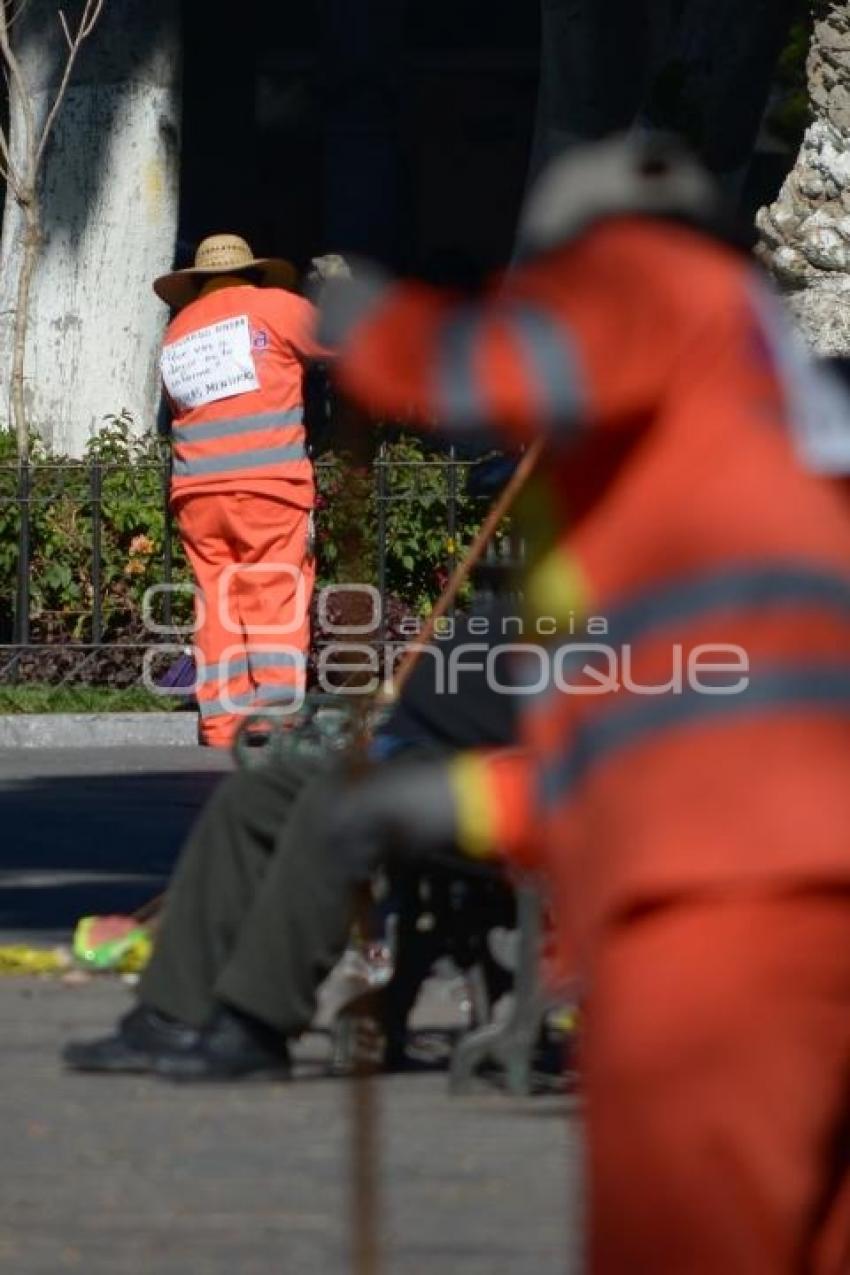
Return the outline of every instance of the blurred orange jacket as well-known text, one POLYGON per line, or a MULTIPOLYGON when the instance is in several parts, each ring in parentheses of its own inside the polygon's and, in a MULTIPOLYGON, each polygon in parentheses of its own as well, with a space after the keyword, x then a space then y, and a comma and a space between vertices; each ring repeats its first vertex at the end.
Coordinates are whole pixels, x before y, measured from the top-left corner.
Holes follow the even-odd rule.
MULTIPOLYGON (((683 892, 756 882, 850 881, 850 512, 835 485, 810 473, 800 460, 800 435, 825 425, 835 405, 809 363, 792 349, 777 302, 742 256, 688 229, 646 219, 624 218, 602 222, 575 242, 514 272, 476 302, 415 284, 393 285, 354 330, 338 366, 343 386, 356 399, 389 414, 410 415, 460 436, 494 426, 514 444, 544 433, 552 445, 535 504, 549 517, 548 548, 533 566, 526 584, 534 615, 571 617, 572 635, 546 647, 558 683, 529 699, 524 738, 532 758, 534 800, 523 855, 552 870, 560 923, 585 939, 614 914, 683 892)), ((514 826, 504 841, 521 845, 514 826)))

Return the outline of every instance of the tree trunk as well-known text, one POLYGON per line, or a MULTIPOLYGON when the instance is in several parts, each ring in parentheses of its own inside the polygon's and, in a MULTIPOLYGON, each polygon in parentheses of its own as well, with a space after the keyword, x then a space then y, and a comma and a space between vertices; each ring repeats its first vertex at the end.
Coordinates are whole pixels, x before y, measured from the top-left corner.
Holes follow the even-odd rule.
POLYGON ((19 462, 24 463, 29 454, 28 418, 25 389, 26 342, 32 285, 40 244, 40 222, 37 202, 33 198, 22 211, 23 229, 15 302, 10 382, 10 398, 11 412, 17 434, 19 462))
POLYGON ((758 213, 757 224, 761 234, 759 254, 777 279, 806 339, 821 354, 850 354, 850 0, 816 0, 814 7, 814 32, 807 67, 813 119, 806 131, 798 157, 775 202, 758 213))
MULTIPOLYGON (((141 429, 153 426, 159 394, 156 355, 166 311, 151 291, 151 280, 170 267, 175 244, 178 206, 179 43, 178 6, 171 0, 108 0, 103 18, 82 53, 46 154, 39 184, 41 240, 31 284, 23 390, 28 422, 51 446, 78 456, 105 415, 129 409, 141 429)), ((59 74, 64 50, 53 0, 32 0, 17 32, 17 50, 30 84, 36 121, 43 121, 59 74)), ((0 385, 11 387, 19 293, 25 274, 26 217, 9 193, 6 202, 0 246, 0 385)), ((19 143, 19 103, 10 102, 12 146, 19 143)))

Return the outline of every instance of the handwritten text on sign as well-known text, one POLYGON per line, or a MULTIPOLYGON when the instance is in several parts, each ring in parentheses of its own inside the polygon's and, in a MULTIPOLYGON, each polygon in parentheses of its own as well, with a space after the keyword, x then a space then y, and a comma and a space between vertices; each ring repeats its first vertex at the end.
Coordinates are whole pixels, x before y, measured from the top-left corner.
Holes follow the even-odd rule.
POLYGON ((185 411, 222 399, 260 388, 251 349, 251 334, 247 315, 227 319, 200 329, 164 347, 161 359, 162 378, 171 400, 178 409, 185 411))

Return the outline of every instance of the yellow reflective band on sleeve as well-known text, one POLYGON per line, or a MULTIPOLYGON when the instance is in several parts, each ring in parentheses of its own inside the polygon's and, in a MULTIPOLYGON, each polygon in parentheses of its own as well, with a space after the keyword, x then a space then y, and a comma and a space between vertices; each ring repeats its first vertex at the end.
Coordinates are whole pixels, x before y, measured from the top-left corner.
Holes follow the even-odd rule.
POLYGON ((470 858, 484 859, 496 857, 497 831, 495 812, 493 808, 486 760, 475 753, 461 753, 449 763, 449 779, 455 799, 458 848, 470 858))
POLYGON ((556 545, 542 556, 529 570, 525 588, 525 605, 529 617, 550 617, 560 626, 568 630, 573 622, 589 614, 591 601, 586 578, 577 559, 564 550, 562 546, 556 545))

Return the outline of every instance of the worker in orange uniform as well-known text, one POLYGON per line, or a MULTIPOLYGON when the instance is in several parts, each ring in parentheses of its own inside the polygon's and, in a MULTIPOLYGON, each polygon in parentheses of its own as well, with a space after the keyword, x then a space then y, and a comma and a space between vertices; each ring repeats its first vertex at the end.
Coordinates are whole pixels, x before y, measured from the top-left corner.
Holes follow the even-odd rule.
POLYGON ((500 851, 544 876, 563 945, 578 962, 587 993, 583 1075, 587 1102, 589 1269, 598 1275, 847 1275, 850 1263, 850 513, 838 487, 806 466, 802 453, 820 433, 848 439, 847 404, 792 342, 779 306, 745 255, 717 234, 714 191, 693 163, 664 145, 617 139, 555 162, 542 178, 524 219, 525 263, 481 297, 458 297, 417 284, 372 280, 327 296, 326 329, 342 342, 339 378, 352 397, 388 414, 407 412, 464 436, 495 425, 513 445, 544 434, 550 445, 535 503, 550 512, 549 548, 530 566, 525 588, 532 614, 572 616, 567 638, 528 648, 515 673, 528 697, 523 754, 465 754, 403 773, 386 768, 353 787, 337 812, 336 833, 359 868, 414 836, 484 854, 500 851))
POLYGON ((193 267, 161 276, 153 285, 158 296, 178 312, 165 333, 161 362, 163 381, 174 414, 172 501, 182 539, 200 591, 195 633, 201 742, 228 747, 245 713, 259 707, 291 708, 303 694, 309 634, 309 610, 314 580, 311 521, 316 491, 304 431, 303 378, 306 361, 325 353, 314 337, 314 310, 308 301, 290 290, 296 270, 284 261, 257 258, 239 236, 224 234, 205 239, 198 248, 193 267))

